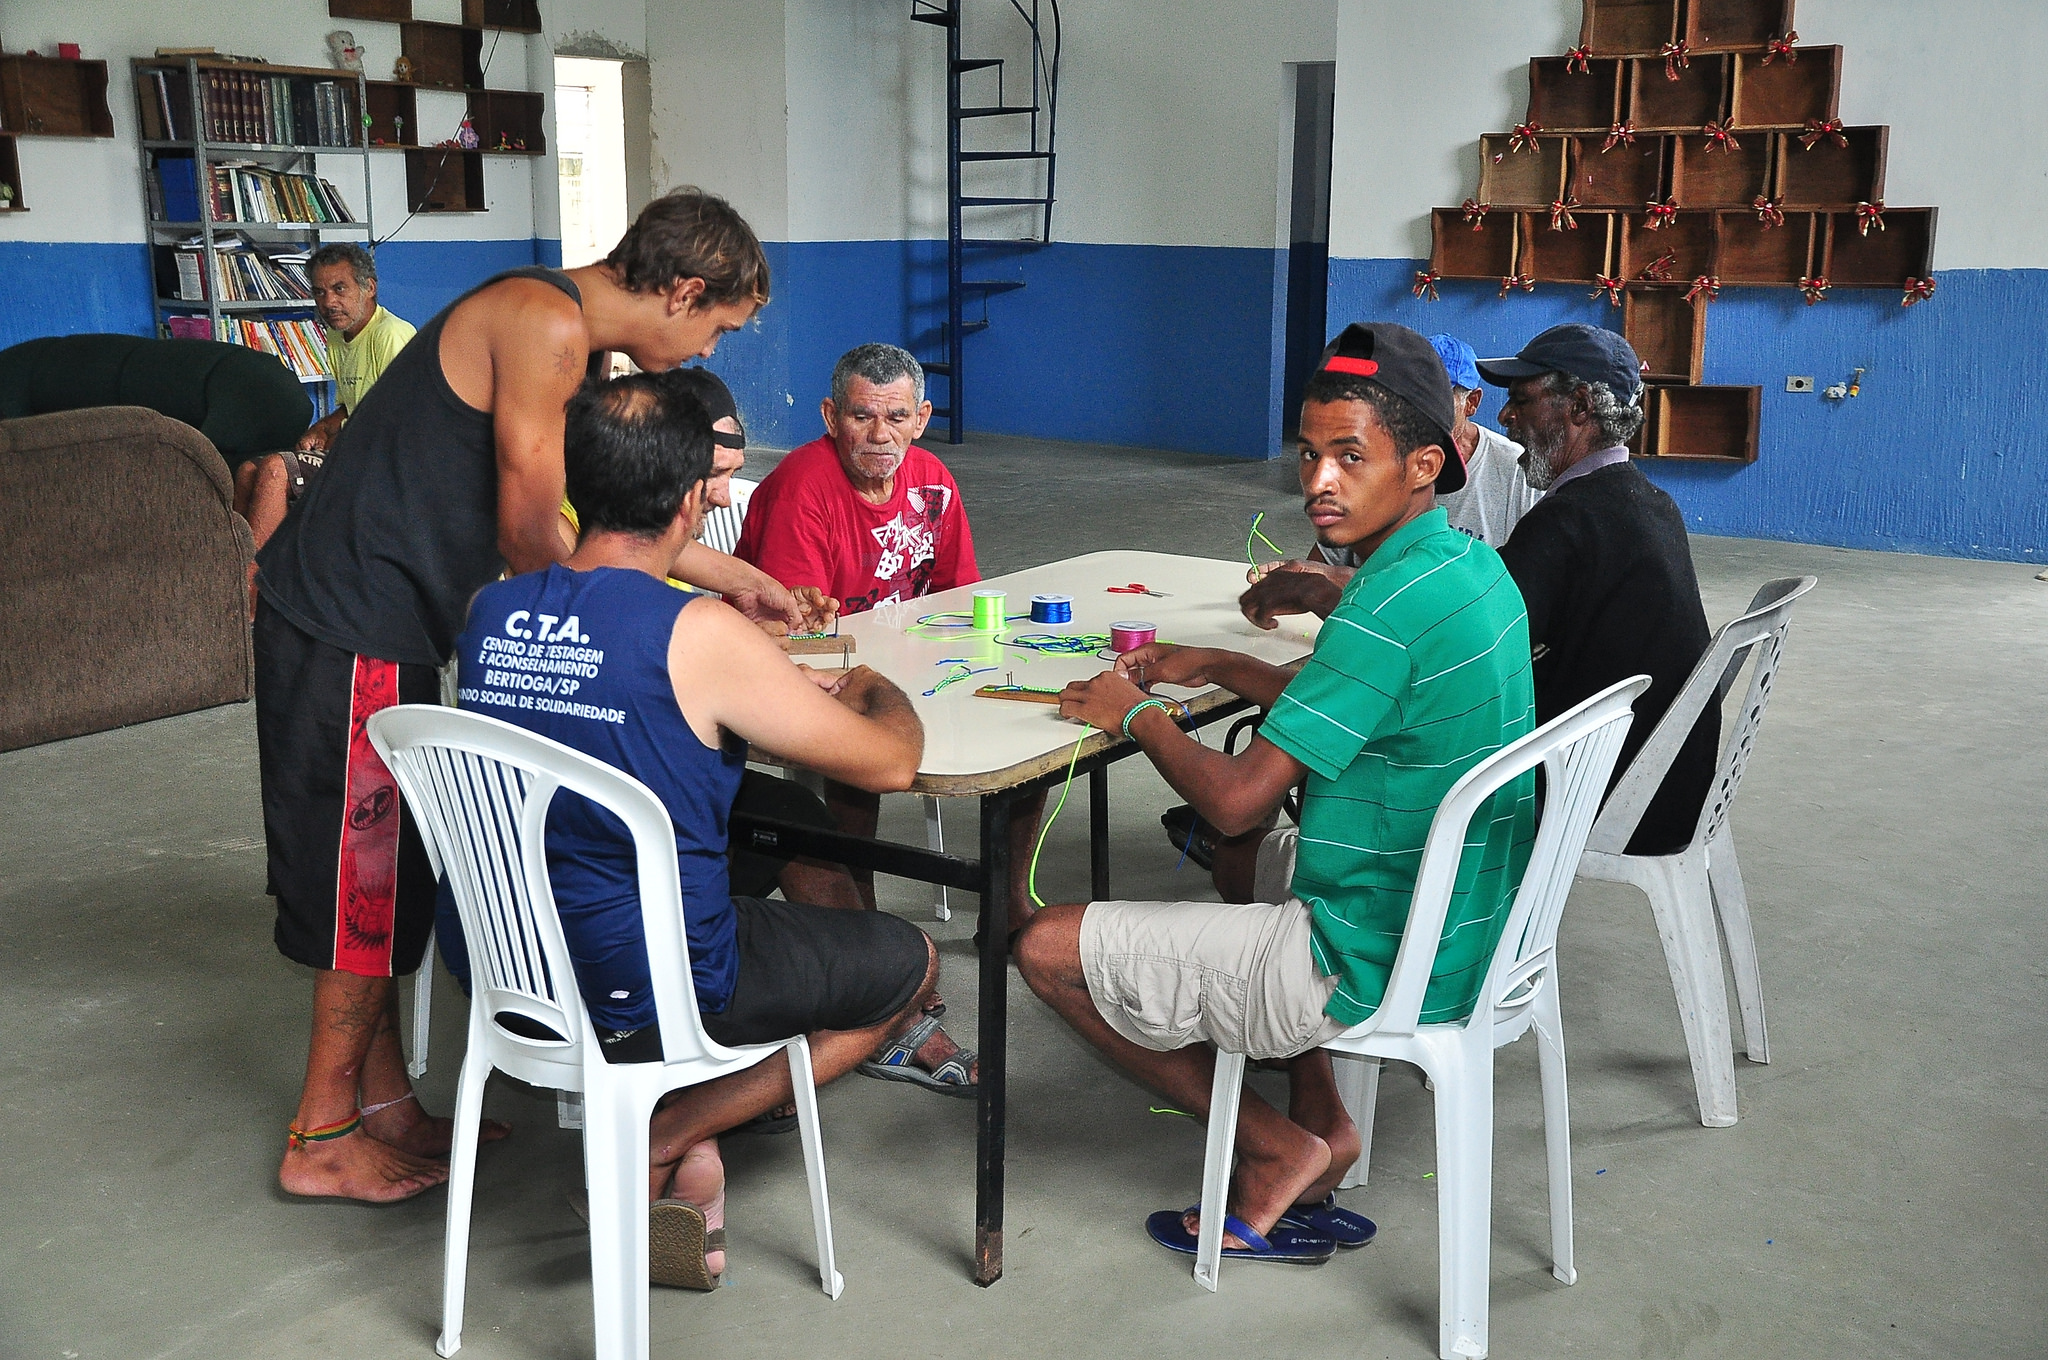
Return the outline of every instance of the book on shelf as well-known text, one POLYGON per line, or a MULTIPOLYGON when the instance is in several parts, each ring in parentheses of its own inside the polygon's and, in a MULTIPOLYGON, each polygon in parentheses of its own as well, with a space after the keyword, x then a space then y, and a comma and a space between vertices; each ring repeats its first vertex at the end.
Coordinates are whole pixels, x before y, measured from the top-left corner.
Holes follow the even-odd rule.
MULTIPOLYGON (((331 147, 361 146, 360 113, 354 79, 324 79, 312 76, 268 74, 257 68, 245 71, 208 69, 200 70, 200 116, 205 137, 209 142, 331 147)), ((188 70, 176 67, 150 67, 136 71, 138 107, 146 140, 189 141, 193 138, 191 88, 188 70)))
POLYGON ((205 315, 172 315, 165 319, 165 329, 173 339, 217 340, 267 352, 278 358, 301 381, 330 379, 331 375, 323 327, 310 320, 223 318, 217 330, 205 315))
MULTIPOLYGON (((356 222, 340 192, 328 181, 314 174, 275 170, 246 161, 226 161, 208 166, 212 221, 318 225, 356 222)), ((196 186, 196 163, 192 156, 161 154, 147 177, 150 213, 156 221, 188 222, 200 220, 200 202, 196 186)))
POLYGON ((180 302, 202 303, 216 297, 223 302, 275 302, 286 308, 309 307, 312 295, 306 269, 307 251, 259 246, 239 236, 217 237, 210 270, 202 241, 196 237, 175 245, 155 248, 159 296, 180 302))

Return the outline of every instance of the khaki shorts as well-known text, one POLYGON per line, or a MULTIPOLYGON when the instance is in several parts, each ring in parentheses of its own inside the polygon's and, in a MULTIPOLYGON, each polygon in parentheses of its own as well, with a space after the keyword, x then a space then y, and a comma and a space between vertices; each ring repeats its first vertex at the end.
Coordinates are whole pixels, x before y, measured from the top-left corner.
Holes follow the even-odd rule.
POLYGON ((1323 1014, 1338 979, 1320 975, 1312 958, 1309 909, 1285 893, 1293 868, 1295 831, 1275 831, 1260 848, 1256 885, 1259 895, 1275 900, 1253 904, 1098 902, 1086 907, 1081 925, 1080 956, 1089 993, 1105 1022, 1130 1041, 1156 1051, 1172 1051, 1200 1042, 1257 1059, 1291 1058, 1330 1040, 1347 1027, 1323 1014))

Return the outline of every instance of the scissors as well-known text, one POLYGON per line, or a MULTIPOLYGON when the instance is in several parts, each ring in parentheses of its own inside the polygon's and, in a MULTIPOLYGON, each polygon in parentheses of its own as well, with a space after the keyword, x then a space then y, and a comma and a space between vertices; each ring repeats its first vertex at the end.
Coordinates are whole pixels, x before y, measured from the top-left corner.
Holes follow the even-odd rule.
POLYGON ((1106 588, 1106 593, 1127 594, 1140 594, 1162 598, 1167 597, 1168 593, 1154 590, 1142 584, 1133 582, 1123 586, 1113 586, 1106 588))

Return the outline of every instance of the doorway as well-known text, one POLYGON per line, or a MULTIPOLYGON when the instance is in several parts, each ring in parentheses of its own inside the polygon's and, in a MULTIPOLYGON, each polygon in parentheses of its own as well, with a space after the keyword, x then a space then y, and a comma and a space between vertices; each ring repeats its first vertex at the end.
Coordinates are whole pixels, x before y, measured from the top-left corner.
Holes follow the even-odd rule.
POLYGON ((562 262, 563 268, 575 268, 600 260, 610 253, 627 227, 629 211, 622 60, 579 57, 555 58, 555 100, 562 262))
POLYGON ((1303 388, 1327 339, 1327 295, 1331 167, 1334 116, 1335 62, 1293 64, 1294 80, 1291 171, 1286 189, 1287 259, 1284 335, 1282 431, 1289 439, 1296 431, 1303 388))

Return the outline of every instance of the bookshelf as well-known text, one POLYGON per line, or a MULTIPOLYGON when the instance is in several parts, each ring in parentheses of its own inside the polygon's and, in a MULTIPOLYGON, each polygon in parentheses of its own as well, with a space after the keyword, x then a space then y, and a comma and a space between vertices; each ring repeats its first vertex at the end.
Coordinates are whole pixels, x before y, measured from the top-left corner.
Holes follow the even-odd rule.
POLYGON ((314 315, 302 260, 330 238, 375 242, 366 111, 372 107, 360 72, 183 57, 135 59, 132 63, 141 139, 141 167, 159 332, 219 339, 273 352, 306 384, 326 384, 325 341, 314 315), (323 161, 349 163, 358 175, 344 175, 347 192, 322 176, 323 161))

